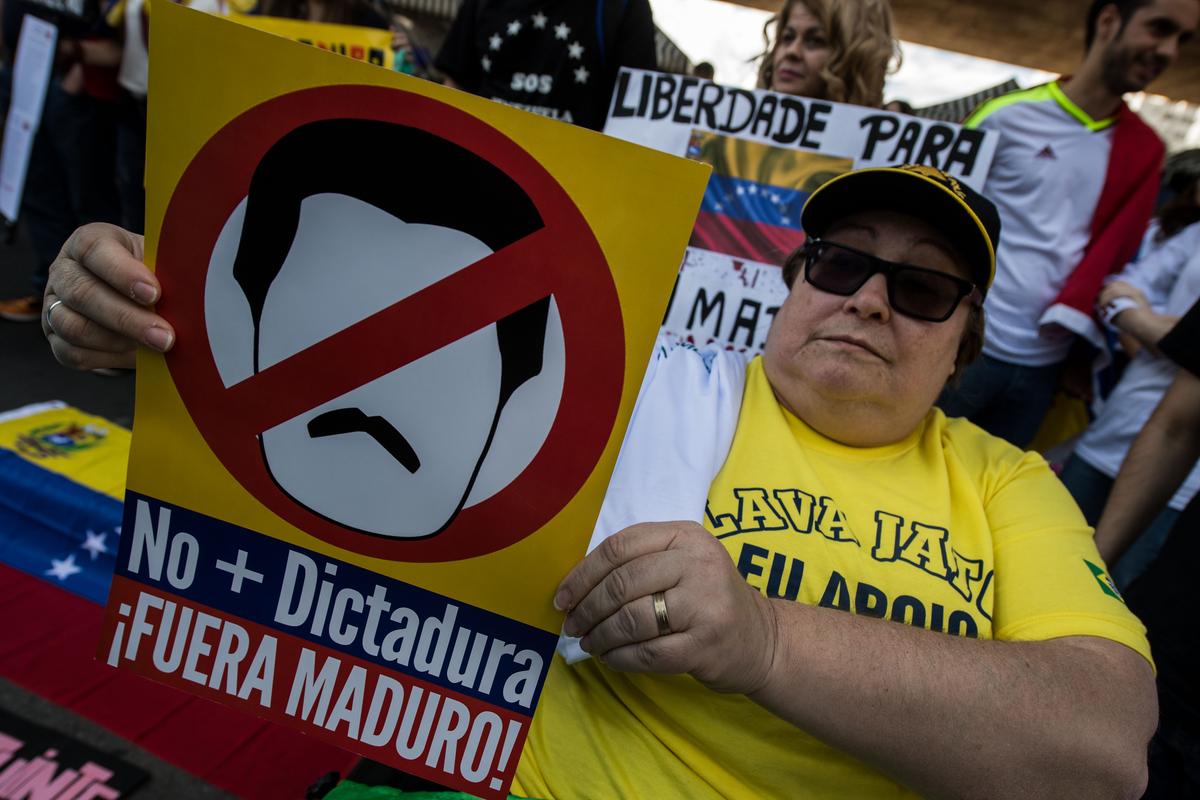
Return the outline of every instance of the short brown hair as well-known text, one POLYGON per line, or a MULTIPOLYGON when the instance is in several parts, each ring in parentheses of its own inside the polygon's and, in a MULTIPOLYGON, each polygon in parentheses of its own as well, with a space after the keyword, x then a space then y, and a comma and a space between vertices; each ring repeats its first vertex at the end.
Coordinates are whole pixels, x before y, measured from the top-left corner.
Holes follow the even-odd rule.
POLYGON ((1090 50, 1096 35, 1099 15, 1104 8, 1111 5, 1116 7, 1121 20, 1121 30, 1123 31, 1130 19, 1137 10, 1150 4, 1151 0, 1093 0, 1086 15, 1085 26, 1085 53, 1090 50))

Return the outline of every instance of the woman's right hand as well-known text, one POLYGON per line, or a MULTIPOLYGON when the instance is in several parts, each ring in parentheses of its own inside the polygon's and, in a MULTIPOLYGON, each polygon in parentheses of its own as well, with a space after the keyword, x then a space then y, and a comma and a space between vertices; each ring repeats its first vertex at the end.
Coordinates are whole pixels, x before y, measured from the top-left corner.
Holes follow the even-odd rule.
POLYGON ((43 302, 42 329, 58 362, 75 369, 134 368, 136 347, 142 345, 165 353, 175 342, 174 328, 150 308, 160 297, 161 287, 154 275, 143 262, 143 237, 113 225, 95 223, 78 228, 66 242, 51 267, 43 302))

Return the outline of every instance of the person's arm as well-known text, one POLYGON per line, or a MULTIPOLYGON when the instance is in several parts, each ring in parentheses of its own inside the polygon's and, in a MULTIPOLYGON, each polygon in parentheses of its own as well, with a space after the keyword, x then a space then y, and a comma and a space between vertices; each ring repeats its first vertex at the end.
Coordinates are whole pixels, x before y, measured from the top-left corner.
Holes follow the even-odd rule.
POLYGON ((1121 273, 1108 281, 1099 294, 1098 305, 1102 307, 1119 298, 1128 298, 1139 305, 1121 312, 1112 319, 1112 324, 1122 332, 1134 338, 1139 345, 1147 347, 1157 354, 1157 342, 1178 322, 1179 316, 1162 314, 1155 310, 1164 307, 1174 285, 1200 245, 1200 224, 1190 227, 1170 238, 1152 253, 1126 266, 1121 273))
POLYGON ((557 607, 571 610, 563 630, 584 637, 581 646, 613 668, 637 672, 688 673, 716 691, 744 693, 771 712, 930 796, 1029 797, 1139 797, 1146 780, 1145 748, 1158 719, 1153 675, 1145 658, 1119 643, 1087 636, 1032 642, 981 641, 935 633, 899 624, 778 599, 768 600, 741 579, 723 546, 696 523, 638 524, 606 540, 564 579, 554 600, 557 607), (664 590, 671 632, 659 636, 652 595, 664 590))
POLYGON ((1111 318, 1111 323, 1117 328, 1123 347, 1131 357, 1143 346, 1158 356, 1157 343, 1178 321, 1179 317, 1155 312, 1149 300, 1138 285, 1122 280, 1116 280, 1107 284, 1100 293, 1098 304, 1102 309, 1110 304, 1122 299, 1134 302, 1136 306, 1123 310, 1111 318))
POLYGON ((80 60, 89 66, 108 67, 116 67, 120 65, 122 54, 122 45, 113 38, 89 38, 79 40, 80 60))
POLYGON ((1117 338, 1120 349, 1130 358, 1133 358, 1142 348, 1141 343, 1134 337, 1122 331, 1117 331, 1117 338))
POLYGON ((749 696, 758 703, 832 745, 856 755, 929 797, 1140 797, 1146 782, 1145 749, 1158 721, 1152 669, 1143 657, 1118 643, 1086 635, 1039 642, 982 641, 949 636, 866 617, 837 613, 801 604, 772 601, 780 633, 773 667, 763 687, 749 696))
POLYGON ((1114 318, 1113 323, 1123 332, 1134 338, 1141 345, 1148 348, 1157 355, 1157 342, 1170 331, 1180 318, 1175 315, 1160 314, 1145 306, 1123 310, 1114 318))
POLYGON ((95 223, 77 229, 66 242, 50 268, 43 304, 42 328, 58 361, 64 365, 79 369, 134 367, 136 347, 141 344, 164 353, 174 344, 175 333, 172 326, 150 309, 161 295, 161 288, 152 271, 143 262, 143 237, 109 224, 95 223))
POLYGON ((1114 563, 1162 509, 1200 457, 1200 378, 1185 369, 1181 369, 1155 411, 1131 446, 1114 483, 1095 533, 1096 544, 1103 558, 1110 564, 1114 563))

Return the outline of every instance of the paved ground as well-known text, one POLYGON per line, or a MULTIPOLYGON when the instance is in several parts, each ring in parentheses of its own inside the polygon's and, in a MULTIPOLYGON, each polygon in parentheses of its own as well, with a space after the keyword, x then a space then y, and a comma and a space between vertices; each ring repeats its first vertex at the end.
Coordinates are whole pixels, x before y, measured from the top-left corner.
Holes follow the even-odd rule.
POLYGON ((36 695, 0 677, 0 707, 11 713, 41 725, 61 732, 76 740, 106 752, 114 754, 149 773, 150 779, 129 796, 135 798, 155 798, 187 800, 222 800, 230 795, 195 777, 162 761, 136 745, 111 733, 95 723, 36 695))
MULTIPOLYGON (((57 364, 44 340, 39 324, 17 324, 0 321, 0 412, 31 403, 56 399, 127 426, 132 424, 134 383, 132 373, 117 377, 108 377, 71 371, 57 364)), ((0 707, 101 749, 115 753, 149 772, 152 778, 134 794, 140 798, 170 798, 174 800, 211 800, 228 797, 226 793, 158 759, 139 747, 93 723, 0 678, 0 707)), ((0 297, 13 297, 27 292, 33 260, 27 244, 21 236, 11 245, 0 244, 0 297)))

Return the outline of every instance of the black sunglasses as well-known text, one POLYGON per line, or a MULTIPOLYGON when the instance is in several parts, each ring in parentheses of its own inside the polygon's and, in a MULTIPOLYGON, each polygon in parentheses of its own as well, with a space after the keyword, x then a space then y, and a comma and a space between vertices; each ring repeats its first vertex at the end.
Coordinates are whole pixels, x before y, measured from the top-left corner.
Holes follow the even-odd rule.
POLYGON ((812 237, 791 259, 804 258, 806 280, 819 290, 841 296, 853 296, 874 274, 883 273, 886 280, 888 301, 896 312, 924 321, 943 322, 950 318, 963 298, 976 292, 976 286, 969 281, 936 270, 888 261, 844 245, 812 237))

